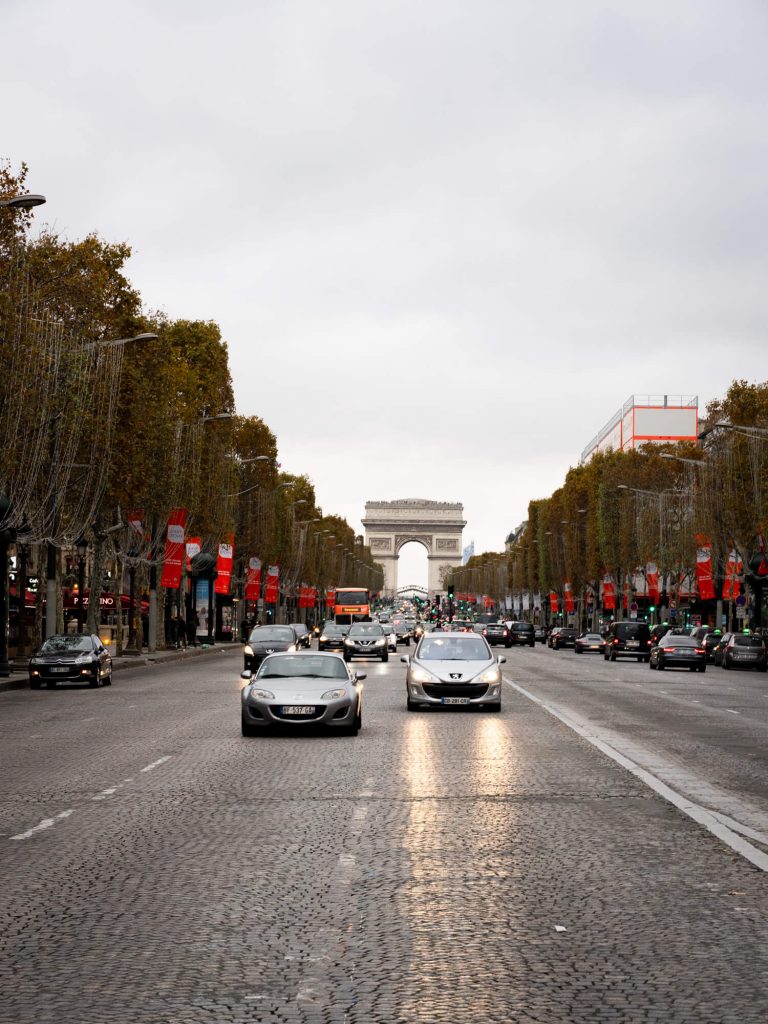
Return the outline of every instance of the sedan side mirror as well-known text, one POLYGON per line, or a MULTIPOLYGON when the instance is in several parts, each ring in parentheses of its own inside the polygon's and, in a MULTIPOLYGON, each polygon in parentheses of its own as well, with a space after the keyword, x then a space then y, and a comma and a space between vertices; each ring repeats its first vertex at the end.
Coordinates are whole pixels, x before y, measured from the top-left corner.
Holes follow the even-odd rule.
POLYGON ((410 663, 410 656, 406 655, 400 657, 400 659, 403 664, 409 665, 410 663))
POLYGON ((497 655, 497 660, 498 664, 502 664, 506 663, 506 657, 502 655, 497 655))
POLYGON ((240 672, 240 678, 248 680, 252 679, 252 672, 250 669, 246 669, 240 672))

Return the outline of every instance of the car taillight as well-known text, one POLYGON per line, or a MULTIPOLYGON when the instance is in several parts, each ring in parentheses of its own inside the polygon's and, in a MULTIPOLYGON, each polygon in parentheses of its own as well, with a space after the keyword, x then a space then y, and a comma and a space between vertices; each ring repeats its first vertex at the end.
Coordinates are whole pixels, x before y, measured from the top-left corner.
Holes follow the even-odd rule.
POLYGON ((703 648, 696 648, 695 651, 695 653, 701 653, 701 654, 705 653, 705 649, 703 648))
POLYGON ((613 644, 618 644, 619 642, 618 638, 616 638, 613 640, 613 644))
POLYGON ((676 650, 675 649, 674 647, 664 647, 662 650, 666 653, 672 653, 676 650))
POLYGON ((650 639, 646 641, 646 644, 649 646, 651 646, 652 642, 650 639))

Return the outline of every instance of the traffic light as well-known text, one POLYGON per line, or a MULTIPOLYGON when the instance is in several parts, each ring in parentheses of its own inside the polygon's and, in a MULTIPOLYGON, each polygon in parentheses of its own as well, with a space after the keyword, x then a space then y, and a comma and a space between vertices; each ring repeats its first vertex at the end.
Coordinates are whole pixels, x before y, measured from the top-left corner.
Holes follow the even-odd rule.
POLYGON ((447 595, 449 601, 454 601, 455 589, 453 582, 448 585, 447 595))

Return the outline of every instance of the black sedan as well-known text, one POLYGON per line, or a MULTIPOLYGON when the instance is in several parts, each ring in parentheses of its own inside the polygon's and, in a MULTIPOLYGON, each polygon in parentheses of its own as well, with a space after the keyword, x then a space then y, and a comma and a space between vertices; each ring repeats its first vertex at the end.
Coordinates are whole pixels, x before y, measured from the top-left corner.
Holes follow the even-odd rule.
POLYGON ((44 681, 48 687, 53 687, 58 683, 87 683, 92 687, 112 684, 112 662, 111 657, 98 636, 94 635, 65 634, 50 636, 29 661, 30 688, 39 689, 44 681))
POLYGON ((350 627, 347 625, 339 625, 332 622, 326 623, 320 634, 318 641, 318 649, 321 651, 343 651, 344 643, 344 639, 350 627))
POLYGON ((534 647, 536 641, 535 632, 533 624, 523 621, 512 621, 510 628, 510 638, 512 643, 534 647))
POLYGON ((265 625, 254 628, 243 650, 244 658, 244 670, 255 671, 267 655, 280 652, 295 652, 298 647, 296 633, 291 625, 265 625))
POLYGON ((687 668, 691 671, 706 672, 706 653, 704 647, 694 638, 687 636, 667 634, 657 645, 651 648, 649 663, 649 668, 660 670, 676 667, 687 668))
POLYGON ((579 631, 574 628, 566 627, 562 627, 552 633, 551 644, 552 649, 557 650, 568 647, 575 648, 576 640, 579 631))
POLYGON ((503 644, 506 648, 510 647, 512 642, 508 627, 503 623, 488 623, 483 629, 482 634, 486 639, 489 645, 492 646, 499 644, 503 644))

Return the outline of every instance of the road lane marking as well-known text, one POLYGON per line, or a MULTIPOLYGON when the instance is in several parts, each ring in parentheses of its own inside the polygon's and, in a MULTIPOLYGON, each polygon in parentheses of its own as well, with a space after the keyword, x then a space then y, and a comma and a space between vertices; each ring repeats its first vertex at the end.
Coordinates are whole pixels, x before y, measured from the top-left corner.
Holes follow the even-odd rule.
POLYGON ((29 838, 39 832, 50 828, 54 826, 58 820, 67 818, 74 813, 74 809, 68 809, 56 815, 52 818, 43 819, 40 823, 27 831, 10 837, 11 840, 24 840, 29 838))
POLYGON ((151 771, 165 763, 170 760, 170 756, 164 756, 139 770, 143 773, 151 771))
MULTIPOLYGON (((575 732, 647 785, 655 792, 695 821, 703 826, 733 850, 763 871, 768 871, 768 855, 744 839, 742 835, 751 830, 718 812, 708 810, 676 791, 596 735, 597 727, 585 720, 577 721, 563 710, 547 703, 505 676, 504 682, 575 732)), ((763 843, 767 838, 758 832, 752 836, 761 835, 763 843)))
POLYGON ((725 708, 725 711, 732 714, 738 715, 742 714, 740 712, 730 709, 725 708))

